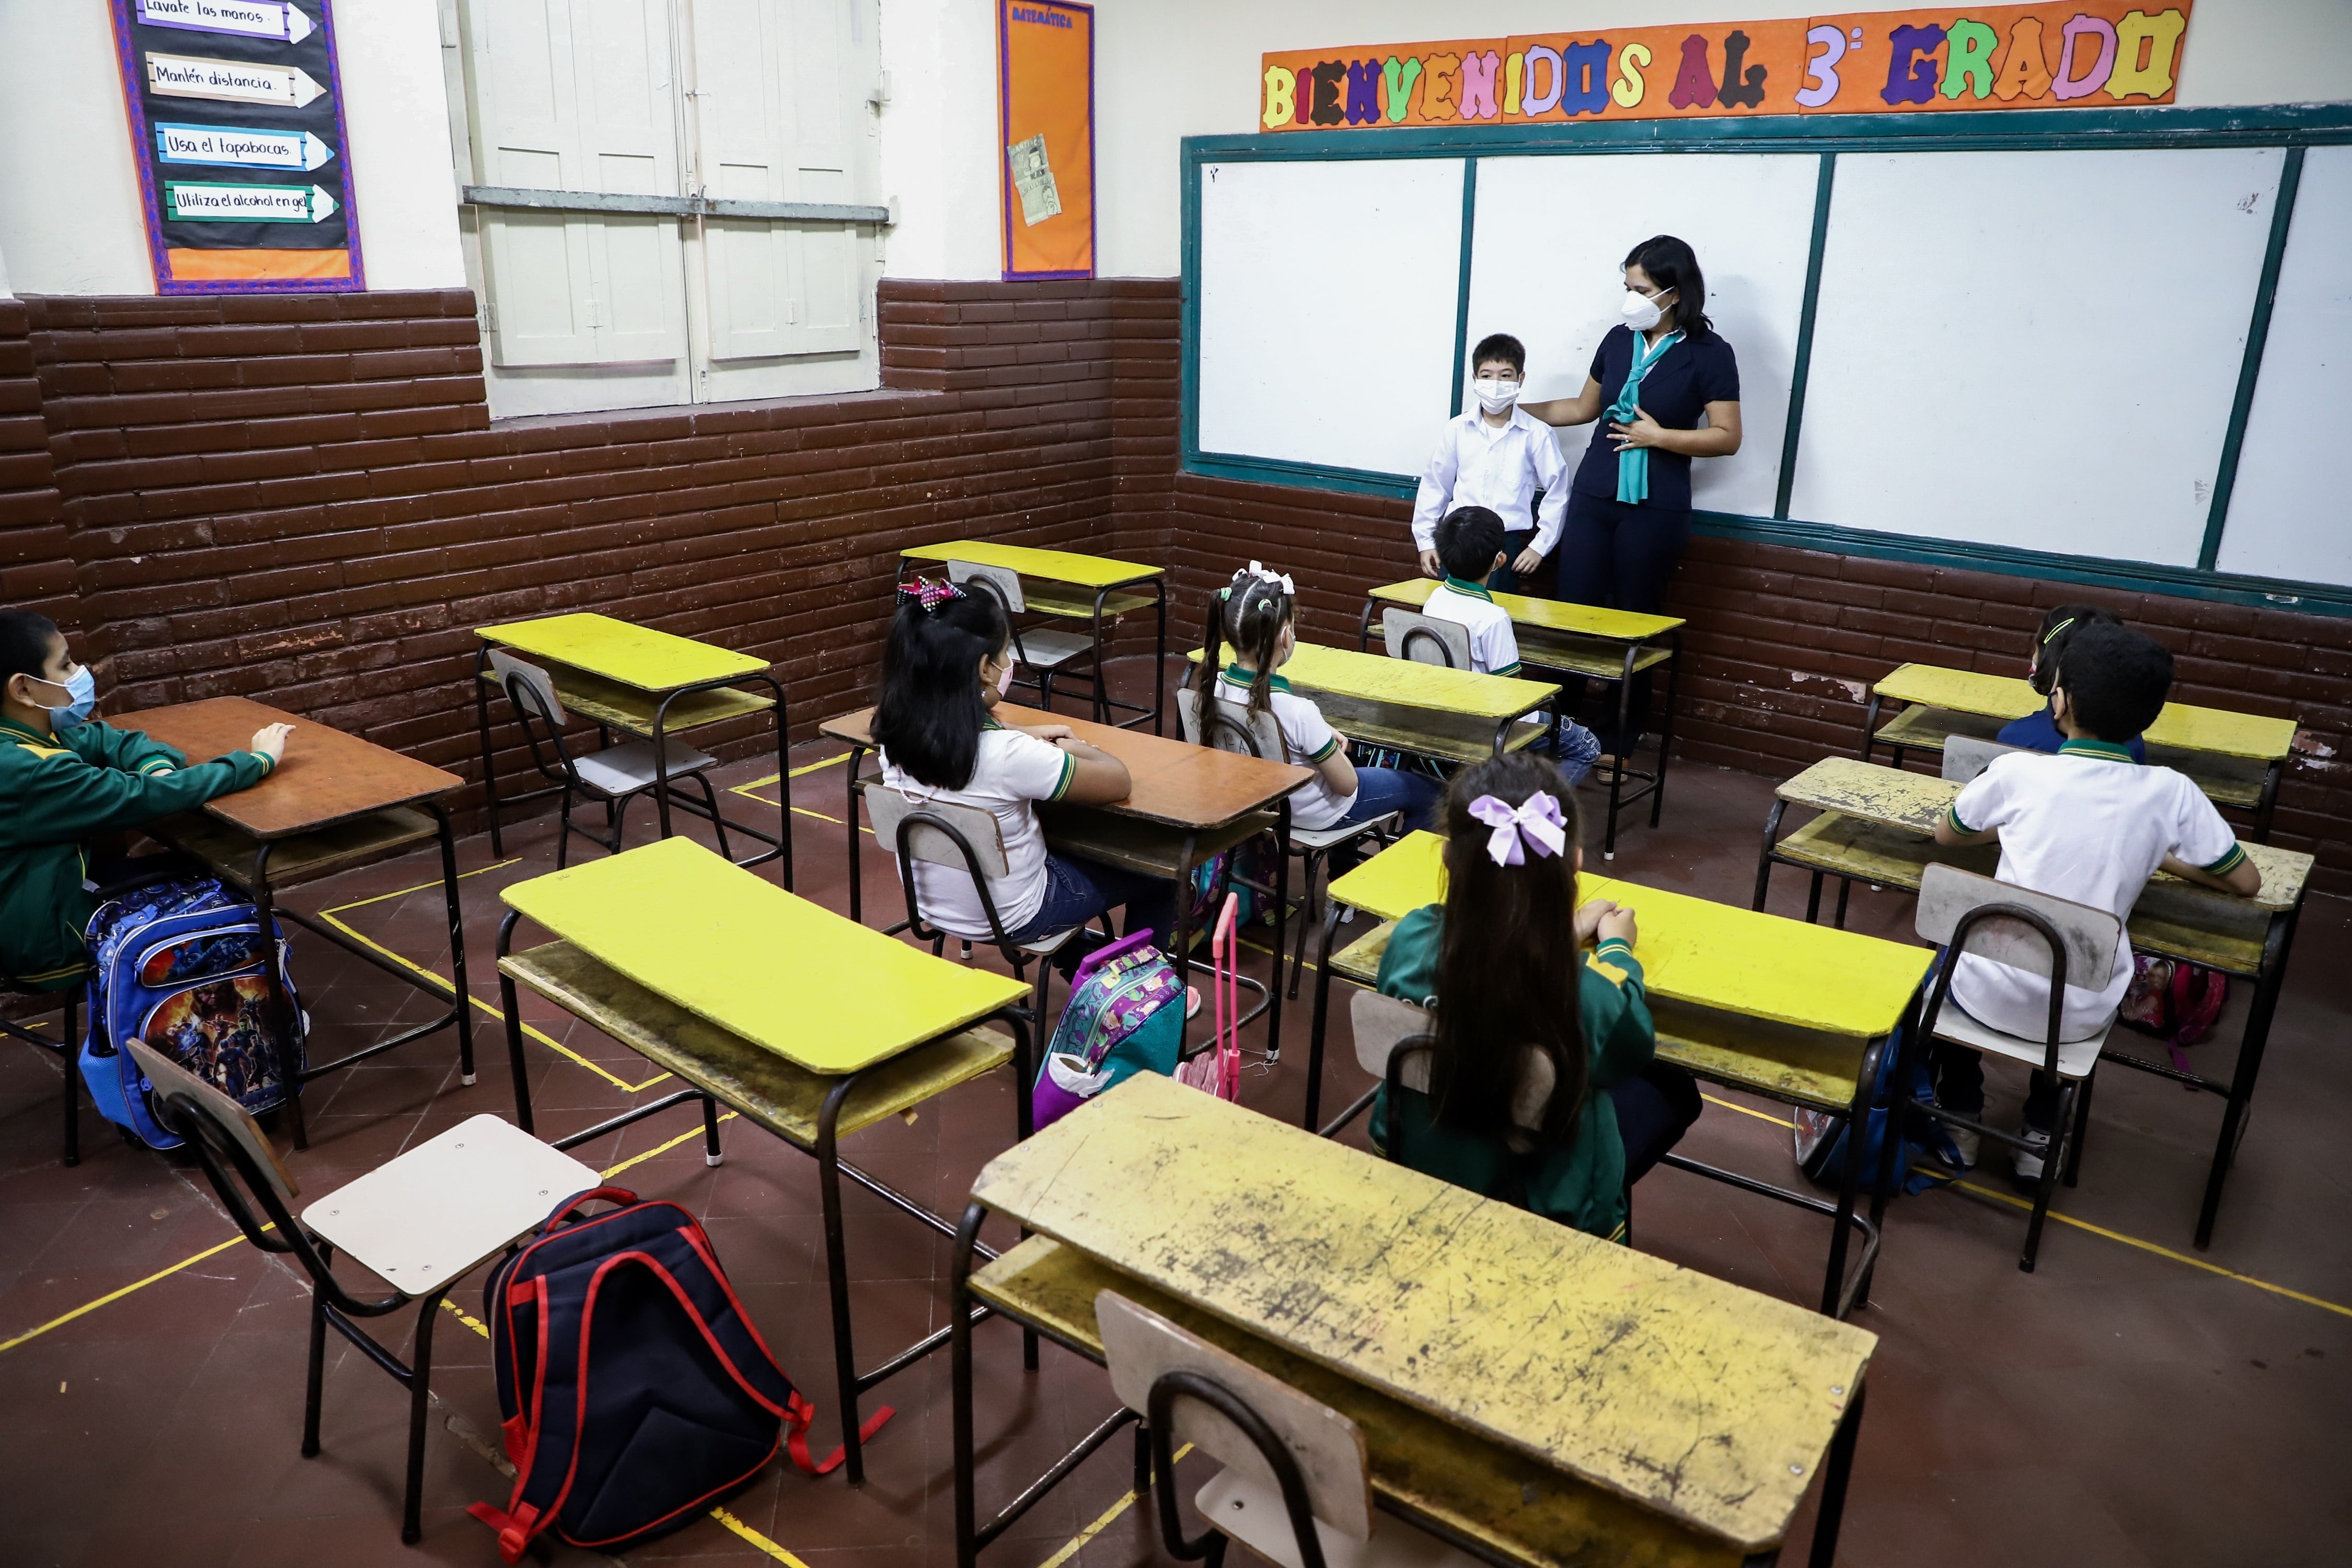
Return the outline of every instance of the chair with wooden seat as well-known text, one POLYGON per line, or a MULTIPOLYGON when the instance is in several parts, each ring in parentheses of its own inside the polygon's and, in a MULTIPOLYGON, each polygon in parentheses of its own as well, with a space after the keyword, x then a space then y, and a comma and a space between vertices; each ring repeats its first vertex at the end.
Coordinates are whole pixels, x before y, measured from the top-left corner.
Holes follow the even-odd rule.
POLYGON ((1114 1393, 1126 1406, 1143 1415, 1163 1545, 1178 1559, 1221 1564, 1229 1537, 1284 1568, 1468 1568, 1478 1560, 1398 1518, 1375 1519, 1365 1439, 1355 1421, 1160 1316, 1107 1289, 1095 1298, 1095 1315, 1114 1393), (1178 1443, 1192 1444, 1224 1467, 1195 1493, 1195 1506, 1211 1530, 1187 1541, 1178 1510, 1172 1456, 1178 1443))
POLYGON ((948 563, 949 581, 992 594, 1003 608, 1012 635, 1017 681, 1035 682, 1040 693, 1040 707, 1051 711, 1056 677, 1076 676, 1087 681, 1091 691, 1089 710, 1097 720, 1108 721, 1102 700, 1102 675, 1092 637, 1036 626, 1023 627, 1022 617, 1029 612, 1018 573, 1009 568, 951 559, 948 563))
MULTIPOLYGON (((1277 723, 1271 712, 1251 716, 1245 705, 1216 698, 1203 715, 1203 691, 1188 686, 1178 692, 1178 706, 1183 736, 1188 743, 1281 762, 1287 754, 1277 723)), ((1363 822, 1317 829, 1290 826, 1290 850, 1303 858, 1297 929, 1287 990, 1290 1000, 1297 997, 1307 931, 1316 923, 1322 896, 1317 885, 1317 874, 1334 850, 1371 837, 1386 842, 1399 826, 1402 814, 1392 813, 1363 822)))
MULTIPOLYGON (((2021 1063, 2053 1075, 2062 1084, 2055 1130, 2044 1157, 2019 1268, 2031 1272, 2063 1162, 2064 1184, 2075 1185, 2089 1110, 2092 1076, 2115 1020, 2113 1014, 2089 1039, 2061 1040, 2064 993, 2072 974, 2088 989, 2105 985, 2123 931, 2113 912, 2050 896, 1938 862, 1924 868, 1915 926, 1920 938, 1945 949, 1945 957, 1923 1013, 1929 1023, 1917 1038, 1906 1038, 1893 1080, 1897 1088, 1890 1113, 1897 1126, 1915 1110, 2020 1150, 2028 1146, 2021 1136, 1958 1114, 1908 1092, 1915 1063, 1930 1038, 2021 1063), (1966 952, 2047 979, 2051 996, 2042 1038, 2033 1040, 1994 1029, 1968 1014, 1950 995, 1955 954, 1966 952)), ((1872 1215, 1875 1224, 1898 1176, 1891 1161, 1882 1161, 1872 1215)))
POLYGON ((689 777, 700 787, 702 803, 674 795, 676 806, 712 822, 720 853, 730 858, 725 826, 708 771, 718 765, 712 757, 672 739, 658 758, 651 742, 636 741, 611 745, 609 731, 599 725, 600 749, 575 756, 563 733, 570 721, 551 679, 544 669, 499 649, 489 650, 487 658, 522 729, 534 768, 563 793, 556 863, 561 869, 566 863, 570 834, 576 832, 611 853, 618 853, 624 839, 626 807, 635 797, 654 791, 664 766, 673 784, 689 777), (604 805, 608 833, 602 835, 572 820, 574 800, 583 797, 604 805))
MULTIPOLYGON (((905 930, 940 954, 950 937, 961 942, 966 957, 974 941, 991 942, 1018 978, 1026 979, 1028 964, 1037 963, 1031 1005, 1024 1020, 1042 1042, 1050 1037, 1045 1026, 1051 957, 1084 929, 1083 923, 1017 943, 1007 933, 988 883, 1010 873, 998 818, 988 810, 968 805, 939 801, 917 802, 878 782, 866 790, 865 800, 876 837, 898 858, 908 915, 905 930), (987 938, 969 938, 934 925, 922 913, 916 891, 914 866, 918 860, 962 871, 971 877, 991 931, 987 938)), ((1106 914, 1102 921, 1108 935, 1110 921, 1106 914)))
POLYGON ((1389 655, 1393 658, 1466 670, 1474 668, 1468 628, 1460 623, 1433 616, 1391 605, 1385 609, 1382 625, 1389 655))
POLYGON ((445 1298, 460 1279, 530 1234, 566 1199, 601 1185, 597 1172, 492 1114, 473 1117, 308 1205, 298 1222, 289 1208, 299 1189, 258 1126, 232 1098, 134 1039, 125 1044, 152 1089, 163 1121, 194 1149, 219 1199, 247 1242, 263 1250, 292 1257, 310 1279, 311 1307, 301 1453, 308 1458, 319 1454, 326 1331, 331 1327, 410 1392, 410 1409, 401 1534, 407 1544, 418 1541, 432 1332, 445 1298), (390 1315, 418 1303, 412 1363, 405 1363, 360 1327, 361 1321, 390 1315), (391 1286, 391 1293, 374 1300, 352 1294, 332 1272, 337 1248, 391 1286))

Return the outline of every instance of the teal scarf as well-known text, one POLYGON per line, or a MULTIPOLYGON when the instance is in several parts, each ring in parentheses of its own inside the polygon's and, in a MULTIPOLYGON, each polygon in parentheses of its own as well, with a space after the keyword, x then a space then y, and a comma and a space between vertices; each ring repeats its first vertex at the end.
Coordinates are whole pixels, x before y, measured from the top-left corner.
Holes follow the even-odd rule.
MULTIPOLYGON (((1618 424, 1631 424, 1638 415, 1638 389, 1646 372, 1673 346, 1683 340, 1683 334, 1678 329, 1646 349, 1639 332, 1634 332, 1630 370, 1617 399, 1605 413, 1606 420, 1618 424)), ((1630 446, 1618 451, 1617 501, 1637 505, 1646 500, 1649 493, 1649 448, 1630 446)))

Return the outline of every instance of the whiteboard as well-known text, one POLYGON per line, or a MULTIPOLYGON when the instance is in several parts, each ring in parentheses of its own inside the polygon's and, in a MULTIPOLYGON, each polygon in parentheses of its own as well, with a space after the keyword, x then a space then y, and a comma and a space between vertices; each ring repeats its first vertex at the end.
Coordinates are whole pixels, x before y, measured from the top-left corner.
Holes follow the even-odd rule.
POLYGON ((2187 567, 2200 553, 2266 242, 2283 150, 2041 151, 1842 154, 1837 167, 1790 514, 1808 522, 2187 567))
POLYGON ((1460 268, 1462 160, 1382 160, 1209 163, 1201 168, 1197 437, 1199 450, 1410 476, 1419 474, 1448 418, 1460 268))
POLYGON ((2335 584, 2352 584, 2352 527, 2345 500, 2347 414, 2352 414, 2352 146, 2332 145, 2307 149, 2217 566, 2222 571, 2335 584))
MULTIPOLYGON (((1805 154, 1605 154, 1481 159, 1478 167, 1466 350, 1490 331, 1508 331, 1528 347, 1528 401, 1580 392, 1601 337, 1619 321, 1622 259, 1640 240, 1673 233, 1693 245, 1706 280, 1707 314, 1738 357, 1743 442, 1736 456, 1693 462, 1693 505, 1699 509, 1765 517, 1773 511, 1809 251, 1819 156, 1805 154)), ((1555 432, 1571 471, 1604 421, 1555 432)))

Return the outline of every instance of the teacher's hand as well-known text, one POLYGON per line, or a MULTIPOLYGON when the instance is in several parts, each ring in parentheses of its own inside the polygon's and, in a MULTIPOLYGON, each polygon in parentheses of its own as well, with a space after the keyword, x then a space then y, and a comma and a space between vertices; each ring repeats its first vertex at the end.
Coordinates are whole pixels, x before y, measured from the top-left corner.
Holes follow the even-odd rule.
POLYGON ((1634 420, 1629 424, 1612 423, 1610 426, 1610 435, 1617 443, 1616 450, 1622 451, 1633 447, 1664 448, 1667 445, 1667 432, 1637 404, 1634 420))

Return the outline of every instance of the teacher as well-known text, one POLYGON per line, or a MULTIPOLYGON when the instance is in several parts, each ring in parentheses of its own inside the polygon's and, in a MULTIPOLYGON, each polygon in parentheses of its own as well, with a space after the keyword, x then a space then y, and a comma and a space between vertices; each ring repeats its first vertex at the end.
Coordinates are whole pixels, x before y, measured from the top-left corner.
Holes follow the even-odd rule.
MULTIPOLYGON (((1587 382, 1577 396, 1520 405, 1532 416, 1553 426, 1576 426, 1606 416, 1608 426, 1590 443, 1573 478, 1556 566, 1557 594, 1563 600, 1654 615, 1690 535, 1692 458, 1732 455, 1741 444, 1738 374, 1734 351, 1714 330, 1705 311, 1706 285, 1694 250, 1680 238, 1658 235, 1634 247, 1622 262, 1622 323, 1608 331, 1592 360, 1587 382)), ((1649 678, 1646 671, 1634 678, 1627 734, 1615 737, 1609 750, 1621 758, 1637 743, 1648 714, 1649 678)))

